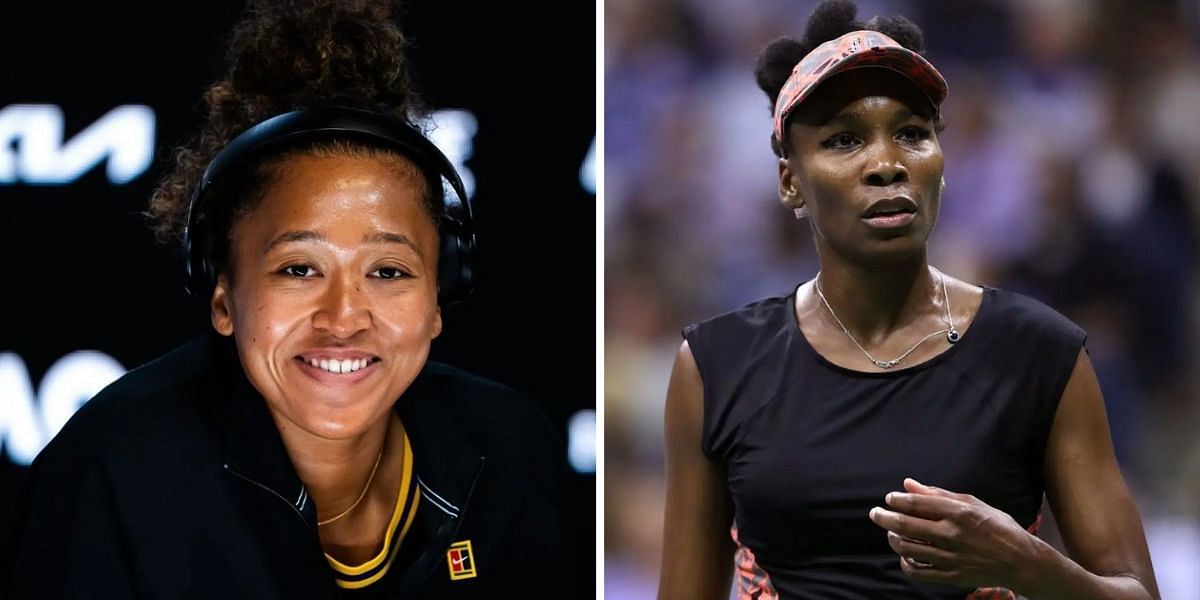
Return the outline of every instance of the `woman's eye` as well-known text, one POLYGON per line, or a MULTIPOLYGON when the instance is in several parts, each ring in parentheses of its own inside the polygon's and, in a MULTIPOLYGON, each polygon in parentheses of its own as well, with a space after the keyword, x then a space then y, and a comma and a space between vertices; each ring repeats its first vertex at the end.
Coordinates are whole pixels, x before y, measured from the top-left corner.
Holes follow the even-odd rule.
POLYGON ((841 148, 847 148, 852 146, 857 143, 857 138, 852 134, 847 132, 843 132, 834 135, 828 138, 823 142, 823 146, 836 149, 841 148))
POLYGON ((918 127, 907 127, 899 132, 898 137, 903 141, 912 143, 922 141, 929 138, 930 134, 929 130, 918 127))
POLYGON ((280 272, 286 275, 297 278, 310 278, 316 276, 316 270, 309 266, 300 264, 296 265, 290 265, 283 268, 280 272))
POLYGON ((391 267, 383 267, 373 272, 378 278, 387 280, 398 279, 409 277, 409 274, 399 268, 391 267))

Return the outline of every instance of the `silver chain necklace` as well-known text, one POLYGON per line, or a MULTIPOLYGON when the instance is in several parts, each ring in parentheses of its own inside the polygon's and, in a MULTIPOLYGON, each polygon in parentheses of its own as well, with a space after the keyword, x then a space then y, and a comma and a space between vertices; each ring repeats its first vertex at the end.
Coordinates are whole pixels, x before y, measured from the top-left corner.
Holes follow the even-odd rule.
POLYGON ((942 273, 937 271, 940 284, 942 288, 947 312, 946 317, 950 328, 940 330, 930 334, 916 343, 908 350, 898 357, 889 361, 882 361, 872 356, 854 337, 832 309, 821 290, 819 282, 819 274, 814 280, 815 289, 826 307, 835 320, 852 342, 878 367, 882 369, 890 369, 894 367, 926 341, 940 334, 945 333, 950 344, 956 343, 961 337, 953 323, 949 298, 942 273))

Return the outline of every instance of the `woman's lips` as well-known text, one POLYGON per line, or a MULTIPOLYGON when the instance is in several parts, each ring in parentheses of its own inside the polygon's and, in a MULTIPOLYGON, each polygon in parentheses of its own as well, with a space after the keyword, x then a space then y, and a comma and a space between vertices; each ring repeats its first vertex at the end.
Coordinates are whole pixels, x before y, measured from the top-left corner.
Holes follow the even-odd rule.
POLYGON ((896 228, 905 226, 912 222, 916 213, 908 212, 897 212, 899 213, 881 214, 863 218, 863 221, 872 227, 879 228, 896 228))

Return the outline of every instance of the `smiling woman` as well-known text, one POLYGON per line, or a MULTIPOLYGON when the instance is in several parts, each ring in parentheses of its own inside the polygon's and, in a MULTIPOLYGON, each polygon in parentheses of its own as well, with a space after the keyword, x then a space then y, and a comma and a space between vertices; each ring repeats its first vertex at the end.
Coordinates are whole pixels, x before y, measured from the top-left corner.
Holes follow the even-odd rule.
POLYGON ((18 507, 20 525, 0 558, 0 590, 21 597, 491 598, 521 596, 529 573, 555 565, 565 452, 547 418, 530 399, 506 387, 428 360, 431 343, 442 331, 442 307, 470 294, 475 253, 470 204, 455 167, 416 127, 419 108, 408 84, 404 37, 392 19, 390 1, 304 1, 254 2, 232 38, 229 77, 210 86, 206 98, 211 112, 205 130, 181 151, 152 199, 148 213, 162 238, 183 243, 190 291, 208 302, 213 332, 125 375, 89 402, 35 460, 18 507))
POLYGON ((219 277, 212 296, 214 329, 224 335, 236 335, 242 364, 265 398, 283 434, 323 439, 354 439, 367 433, 371 425, 383 424, 392 404, 411 383, 425 363, 431 342, 442 328, 437 302, 437 230, 425 204, 425 178, 406 160, 396 157, 304 156, 287 158, 257 208, 235 226, 232 237, 231 274, 219 277))

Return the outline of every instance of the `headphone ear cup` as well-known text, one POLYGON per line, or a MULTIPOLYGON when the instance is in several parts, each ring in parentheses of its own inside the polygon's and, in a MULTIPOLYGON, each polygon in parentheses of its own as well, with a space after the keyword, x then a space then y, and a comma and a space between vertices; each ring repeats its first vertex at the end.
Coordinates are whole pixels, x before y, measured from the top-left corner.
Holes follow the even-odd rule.
POLYGON ((474 282, 473 262, 475 241, 473 235, 465 231, 461 223, 449 218, 443 218, 441 232, 441 252, 439 258, 439 289, 438 300, 440 305, 446 305, 463 300, 471 292, 474 282))
POLYGON ((185 288, 189 295, 196 296, 204 295, 213 279, 211 261, 207 259, 206 245, 203 240, 204 236, 194 225, 185 230, 183 247, 186 270, 185 288))
POLYGON ((215 270, 215 263, 212 257, 212 252, 214 248, 213 242, 210 235, 205 235, 203 244, 200 249, 199 257, 201 265, 201 281, 198 282, 199 288, 199 293, 206 298, 211 295, 216 283, 217 277, 215 270))
POLYGON ((438 261, 438 305, 445 305, 453 302, 457 294, 457 278, 456 274, 458 267, 458 243, 456 237, 446 226, 441 232, 441 246, 438 261))
POLYGON ((203 190, 204 184, 199 184, 193 192, 189 204, 183 238, 183 248, 185 268, 185 289, 189 295, 207 299, 211 294, 216 283, 215 262, 212 255, 214 246, 210 229, 202 219, 197 219, 199 212, 198 207, 204 196, 203 190))

